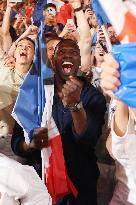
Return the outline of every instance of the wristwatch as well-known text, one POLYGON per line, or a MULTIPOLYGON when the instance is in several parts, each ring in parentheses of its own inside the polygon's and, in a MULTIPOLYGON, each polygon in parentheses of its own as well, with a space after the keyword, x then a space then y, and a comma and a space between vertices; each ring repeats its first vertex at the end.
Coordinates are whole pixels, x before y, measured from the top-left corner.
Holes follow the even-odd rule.
POLYGON ((82 107, 83 109, 83 105, 81 100, 78 104, 77 102, 74 106, 68 106, 68 109, 72 112, 76 112, 80 110, 82 107))

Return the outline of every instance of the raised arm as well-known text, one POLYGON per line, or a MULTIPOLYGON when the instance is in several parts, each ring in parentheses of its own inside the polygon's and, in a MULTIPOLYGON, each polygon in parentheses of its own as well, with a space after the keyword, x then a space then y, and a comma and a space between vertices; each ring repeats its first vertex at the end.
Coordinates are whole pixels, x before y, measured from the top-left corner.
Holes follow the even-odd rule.
POLYGON ((11 46, 12 44, 12 39, 9 31, 10 27, 10 21, 11 13, 13 6, 17 5, 14 3, 9 3, 9 1, 7 0, 7 6, 3 20, 2 26, 3 42, 3 49, 6 54, 7 52, 11 46))
MULTIPOLYGON (((104 58, 104 63, 101 64, 103 70, 101 76, 101 86, 104 92, 110 96, 111 98, 115 98, 113 91, 116 91, 118 87, 121 83, 120 84, 119 78, 120 74, 118 68, 119 70, 119 65, 117 61, 113 58, 111 54, 107 54, 104 58)), ((113 123, 113 127, 115 134, 121 137, 126 133, 128 122, 128 112, 129 114, 128 106, 121 101, 117 99, 116 104, 116 109, 113 123)))
POLYGON ((82 7, 81 6, 81 1, 79 0, 69 0, 70 4, 71 4, 75 12, 75 14, 77 21, 77 25, 79 30, 80 36, 80 44, 81 60, 81 69, 83 72, 87 72, 90 69, 91 65, 91 39, 90 28, 83 11, 82 9, 80 10, 78 8, 82 7), (74 9, 78 9, 79 11, 77 11, 74 9))
POLYGON ((22 38, 29 37, 33 40, 35 41, 37 38, 38 31, 38 27, 34 26, 35 25, 30 25, 26 31, 13 43, 8 52, 8 56, 14 56, 14 52, 16 48, 16 43, 17 45, 18 41, 22 39, 22 38))

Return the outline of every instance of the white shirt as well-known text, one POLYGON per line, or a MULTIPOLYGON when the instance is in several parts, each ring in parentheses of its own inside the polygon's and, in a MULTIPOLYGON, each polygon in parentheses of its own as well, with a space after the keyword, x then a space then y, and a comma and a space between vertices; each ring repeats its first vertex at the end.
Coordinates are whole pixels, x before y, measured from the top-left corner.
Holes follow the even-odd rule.
POLYGON ((112 153, 114 157, 117 161, 116 162, 116 172, 117 184, 112 201, 111 200, 111 205, 121 204, 126 205, 127 205, 131 204, 136 205, 136 137, 135 124, 135 120, 136 108, 132 113, 132 109, 129 109, 129 119, 127 127, 127 131, 123 137, 117 136, 113 129, 114 121, 114 117, 113 119, 111 128, 112 130, 112 153), (121 203, 121 200, 124 200, 124 203, 121 203), (132 115, 133 112, 133 117, 132 115), (117 203, 115 202, 118 201, 117 203))
POLYGON ((23 165, 9 158, 2 154, 0 154, 0 205, 19 205, 21 201, 21 205, 51 205, 52 201, 50 196, 45 186, 37 174, 33 167, 23 165))

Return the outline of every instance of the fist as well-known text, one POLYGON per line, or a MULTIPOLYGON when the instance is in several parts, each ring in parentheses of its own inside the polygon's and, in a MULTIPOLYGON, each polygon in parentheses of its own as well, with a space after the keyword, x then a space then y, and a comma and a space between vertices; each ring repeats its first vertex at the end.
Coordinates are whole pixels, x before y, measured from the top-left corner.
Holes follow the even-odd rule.
POLYGON ((29 148, 37 149, 41 149, 47 146, 48 142, 48 130, 45 128, 36 128, 35 130, 34 128, 33 137, 33 138, 29 146, 31 147, 29 148))
POLYGON ((73 9, 79 8, 81 5, 81 0, 69 0, 69 3, 72 5, 73 9))
POLYGON ((70 76, 69 80, 67 80, 63 87, 62 91, 63 99, 62 99, 64 104, 67 106, 72 106, 76 104, 76 103, 80 101, 80 97, 83 85, 83 82, 72 76, 70 76))
POLYGON ((101 65, 102 69, 101 78, 101 87, 105 94, 107 94, 111 97, 114 98, 113 90, 114 91, 116 91, 120 85, 121 84, 119 80, 119 78, 120 74, 118 68, 119 70, 119 65, 117 61, 113 58, 111 54, 106 54, 104 57, 104 61, 101 65))

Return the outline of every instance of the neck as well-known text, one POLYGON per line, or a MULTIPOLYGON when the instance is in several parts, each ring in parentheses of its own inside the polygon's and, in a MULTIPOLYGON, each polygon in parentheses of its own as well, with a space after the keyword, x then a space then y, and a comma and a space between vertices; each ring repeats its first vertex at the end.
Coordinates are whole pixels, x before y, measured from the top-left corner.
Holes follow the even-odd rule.
POLYGON ((100 61, 96 63, 96 67, 101 67, 102 61, 100 61))
POLYGON ((61 78, 55 76, 55 86, 58 94, 59 92, 59 95, 62 91, 63 86, 65 83, 66 82, 61 80, 63 79, 59 79, 61 78))
POLYGON ((16 63, 15 65, 15 69, 21 74, 26 74, 28 71, 30 67, 30 64, 26 64, 24 65, 16 63))

